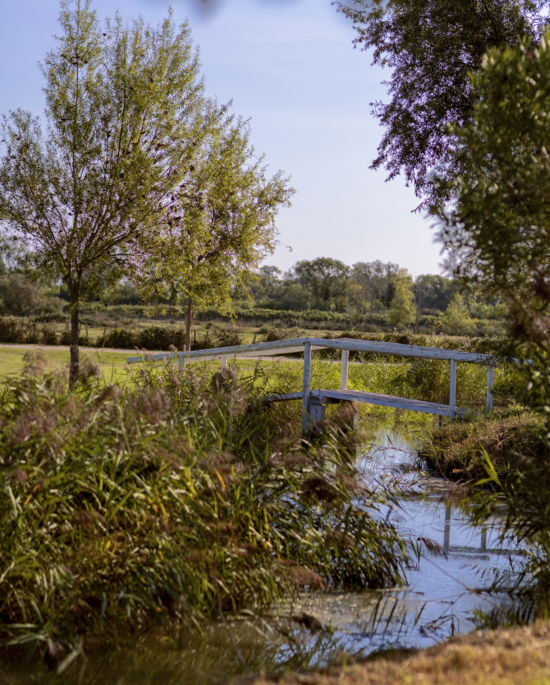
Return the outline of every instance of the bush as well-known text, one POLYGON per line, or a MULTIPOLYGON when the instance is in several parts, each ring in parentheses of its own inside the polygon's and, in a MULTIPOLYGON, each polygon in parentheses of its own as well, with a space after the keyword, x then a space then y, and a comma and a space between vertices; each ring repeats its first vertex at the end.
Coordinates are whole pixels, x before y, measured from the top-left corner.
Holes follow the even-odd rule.
POLYGON ((62 646, 76 643, 83 634, 115 635, 121 630, 141 631, 150 626, 196 625, 221 610, 229 612, 266 605, 294 587, 378 587, 399 582, 405 561, 404 550, 393 528, 376 514, 385 501, 383 493, 371 494, 362 487, 348 457, 339 449, 337 432, 323 440, 322 454, 296 445, 275 451, 266 446, 265 430, 257 447, 251 437, 262 421, 262 410, 247 403, 245 391, 229 370, 208 377, 189 370, 181 374, 165 366, 159 372, 147 366, 138 369, 135 389, 126 391, 94 381, 97 369, 84 362, 80 392, 66 393, 66 378, 43 371, 44 358, 30 356, 24 376, 9 383, 3 395, 0 437, 0 563, 3 575, 0 591, 3 619, 2 635, 14 641, 51 640, 62 646))

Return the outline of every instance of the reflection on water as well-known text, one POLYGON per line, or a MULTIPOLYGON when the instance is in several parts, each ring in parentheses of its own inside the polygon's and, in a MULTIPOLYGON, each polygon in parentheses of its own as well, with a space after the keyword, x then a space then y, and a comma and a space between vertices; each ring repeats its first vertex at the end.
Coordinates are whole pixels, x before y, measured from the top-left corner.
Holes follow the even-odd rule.
POLYGON ((516 574, 514 568, 522 558, 518 551, 502 545, 499 539, 500 522, 496 517, 489 519, 483 527, 473 527, 463 507, 452 503, 454 484, 414 467, 417 460, 417 452, 397 436, 384 434, 379 438, 379 445, 363 456, 361 466, 367 480, 396 478, 413 493, 401 501, 401 511, 397 513, 398 527, 402 534, 411 538, 426 538, 440 544, 443 554, 437 556, 424 549, 416 568, 408 573, 408 588, 395 595, 398 602, 404 606, 404 611, 411 614, 417 609, 422 609, 421 618, 414 617, 414 629, 401 636, 401 643, 410 646, 425 646, 441 638, 446 631, 451 634, 472 629, 472 613, 479 610, 490 611, 501 603, 508 603, 508 597, 503 595, 483 596, 483 591, 490 588, 498 571, 501 582, 508 574, 511 581, 516 574))
MULTIPOLYGON (((370 487, 391 486, 400 491, 399 506, 382 512, 395 523, 402 535, 422 549, 418 562, 407 574, 407 587, 382 591, 305 593, 292 601, 283 602, 262 619, 232 622, 230 626, 210 626, 203 635, 181 636, 177 645, 150 637, 114 654, 90 655, 85 670, 64 675, 64 682, 147 683, 158 685, 172 683, 204 684, 225 682, 235 675, 263 670, 272 671, 282 666, 295 670, 312 668, 334 660, 343 653, 366 655, 374 650, 395 646, 424 647, 453 634, 472 630, 474 612, 490 612, 511 602, 505 593, 487 593, 498 571, 501 581, 508 576, 511 586, 522 558, 517 550, 500 546, 498 517, 488 520, 483 527, 472 527, 465 509, 453 500, 454 485, 418 467, 416 451, 397 435, 381 431, 376 444, 360 455, 358 465, 370 487)), ((13 683, 50 682, 46 675, 23 668, 19 673, 9 673, 13 683)))
POLYGON ((472 630, 477 612, 491 612, 509 606, 510 600, 506 593, 488 592, 498 574, 500 583, 508 578, 510 586, 518 572, 521 556, 517 550, 502 545, 499 539, 500 522, 495 516, 482 527, 472 526, 465 509, 452 501, 457 486, 418 467, 416 451, 397 435, 381 432, 376 444, 360 456, 359 465, 366 481, 372 488, 381 483, 395 487, 404 493, 398 510, 386 511, 404 537, 420 545, 421 554, 416 565, 407 575, 407 587, 382 592, 340 593, 302 595, 296 605, 286 609, 292 612, 303 611, 311 614, 334 631, 333 635, 347 651, 365 654, 388 646, 425 647, 452 635, 472 630))

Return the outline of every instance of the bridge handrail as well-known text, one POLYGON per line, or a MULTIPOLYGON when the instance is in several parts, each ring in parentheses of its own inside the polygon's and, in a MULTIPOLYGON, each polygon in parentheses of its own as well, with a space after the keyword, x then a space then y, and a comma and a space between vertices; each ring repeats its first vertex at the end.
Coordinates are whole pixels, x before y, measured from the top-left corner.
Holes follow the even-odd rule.
MULTIPOLYGON (((337 349, 349 351, 366 352, 415 358, 435 359, 478 364, 496 365, 501 361, 518 364, 523 362, 515 358, 506 358, 502 359, 495 355, 479 353, 471 353, 458 350, 448 350, 440 348, 418 346, 399 343, 392 343, 380 341, 358 340, 346 338, 328 340, 320 338, 308 337, 276 341, 185 352, 151 354, 127 358, 127 363, 139 363, 147 360, 156 361, 168 358, 177 358, 183 361, 204 357, 223 357, 248 356, 255 354, 262 356, 269 352, 272 356, 280 354, 286 354, 299 351, 309 343, 312 350, 321 349, 337 349)), ((524 360, 524 363, 532 364, 532 360, 524 360)))

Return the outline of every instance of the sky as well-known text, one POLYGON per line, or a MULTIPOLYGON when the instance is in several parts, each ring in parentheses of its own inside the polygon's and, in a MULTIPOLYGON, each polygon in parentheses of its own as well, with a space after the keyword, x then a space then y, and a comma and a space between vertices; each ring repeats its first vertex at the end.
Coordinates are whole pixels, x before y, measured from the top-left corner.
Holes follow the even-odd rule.
MULTIPOLYGON (((265 262, 286 270, 299 260, 332 257, 350 265, 360 261, 390 261, 408 269, 415 276, 425 273, 441 273, 439 247, 434 245, 430 219, 411 211, 420 203, 401 177, 386 183, 384 170, 369 170, 383 131, 370 113, 372 101, 387 99, 382 80, 389 75, 371 65, 370 55, 352 47, 354 33, 351 23, 338 13, 328 0, 210 0, 208 5, 199 0, 95 0, 99 17, 112 16, 118 8, 123 17, 140 15, 155 25, 165 16, 171 4, 177 21, 189 20, 195 42, 199 48, 207 93, 223 102, 232 100, 234 112, 251 119, 251 139, 257 153, 263 155, 272 173, 282 169, 296 191, 291 207, 280 211, 277 222, 281 246, 265 262)), ((39 115, 43 112, 42 76, 38 64, 54 44, 59 8, 58 0, 0 0, 0 114, 20 107, 39 115)))

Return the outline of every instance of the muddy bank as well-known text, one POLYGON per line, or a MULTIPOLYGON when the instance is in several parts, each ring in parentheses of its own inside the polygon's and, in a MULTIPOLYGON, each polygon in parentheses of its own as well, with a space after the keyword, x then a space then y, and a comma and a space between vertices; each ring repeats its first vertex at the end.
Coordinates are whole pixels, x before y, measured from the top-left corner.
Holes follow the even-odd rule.
POLYGON ((425 685, 543 685, 550 682, 550 622, 542 622, 522 628, 478 632, 458 637, 425 650, 394 652, 360 663, 329 669, 326 673, 312 674, 291 674, 277 681, 262 677, 249 682, 260 685, 277 682, 284 685, 409 685, 416 682, 425 685))

